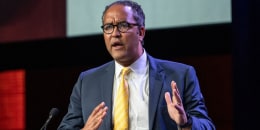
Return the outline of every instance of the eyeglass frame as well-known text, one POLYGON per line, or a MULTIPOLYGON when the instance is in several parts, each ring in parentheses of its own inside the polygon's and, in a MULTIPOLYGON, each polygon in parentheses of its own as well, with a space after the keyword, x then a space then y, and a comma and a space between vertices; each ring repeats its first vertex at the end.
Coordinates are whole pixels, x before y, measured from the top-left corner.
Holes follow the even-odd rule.
POLYGON ((139 24, 137 23, 131 23, 127 22, 123 21, 125 22, 121 22, 115 25, 113 24, 105 24, 101 26, 102 29, 104 33, 108 34, 112 34, 114 31, 115 26, 116 26, 118 31, 122 33, 124 33, 128 31, 132 26, 139 26, 139 24), (112 31, 110 32, 106 32, 105 30, 105 26, 113 26, 112 31), (127 24, 126 28, 127 27, 125 31, 122 31, 122 26, 123 28, 125 23, 126 24, 127 24), (120 26, 121 24, 121 28, 120 26))

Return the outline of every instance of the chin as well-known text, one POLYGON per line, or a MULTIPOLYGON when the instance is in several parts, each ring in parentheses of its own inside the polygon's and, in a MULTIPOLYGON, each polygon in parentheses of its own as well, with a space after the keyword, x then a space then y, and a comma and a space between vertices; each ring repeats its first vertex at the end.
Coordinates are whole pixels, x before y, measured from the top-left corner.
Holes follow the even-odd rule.
POLYGON ((114 60, 119 61, 124 61, 126 59, 125 56, 126 55, 114 55, 112 56, 114 60))

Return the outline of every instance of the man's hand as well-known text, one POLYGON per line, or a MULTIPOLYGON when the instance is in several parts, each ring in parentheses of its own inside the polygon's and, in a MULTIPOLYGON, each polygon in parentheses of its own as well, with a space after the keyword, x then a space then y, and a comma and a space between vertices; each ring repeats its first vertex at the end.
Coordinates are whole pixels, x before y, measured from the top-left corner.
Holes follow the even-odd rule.
POLYGON ((101 124, 103 120, 107 113, 108 107, 104 105, 106 104, 103 102, 101 102, 92 112, 87 121, 83 129, 82 127, 82 130, 97 130, 101 124))
POLYGON ((171 97, 169 92, 166 92, 165 95, 165 99, 167 104, 168 112, 172 120, 174 120, 177 124, 178 125, 182 125, 186 123, 187 121, 186 113, 185 112, 180 95, 175 81, 173 81, 171 82, 172 94, 173 96, 171 97))

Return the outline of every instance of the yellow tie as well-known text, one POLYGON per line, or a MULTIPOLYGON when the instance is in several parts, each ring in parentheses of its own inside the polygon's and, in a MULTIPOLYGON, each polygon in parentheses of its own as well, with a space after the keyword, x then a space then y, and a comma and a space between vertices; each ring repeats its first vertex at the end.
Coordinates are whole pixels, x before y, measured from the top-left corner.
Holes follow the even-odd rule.
POLYGON ((120 85, 118 89, 117 95, 115 103, 114 114, 114 130, 127 130, 129 129, 128 124, 128 112, 129 108, 128 101, 128 85, 125 81, 125 75, 127 75, 129 73, 130 69, 128 68, 123 68, 121 72, 121 78, 120 85))

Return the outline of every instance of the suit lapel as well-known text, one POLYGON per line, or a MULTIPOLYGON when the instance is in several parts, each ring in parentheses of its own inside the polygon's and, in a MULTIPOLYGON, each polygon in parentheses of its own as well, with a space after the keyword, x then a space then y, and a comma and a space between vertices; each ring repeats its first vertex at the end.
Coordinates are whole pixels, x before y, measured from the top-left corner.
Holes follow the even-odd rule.
POLYGON ((153 58, 149 57, 151 58, 148 57, 150 66, 149 71, 149 128, 152 129, 154 123, 155 115, 156 112, 158 107, 159 99, 160 98, 162 93, 161 92, 163 84, 163 74, 162 74, 160 66, 156 65, 154 62, 153 58))
POLYGON ((102 98, 108 108, 108 111, 106 117, 104 119, 104 130, 107 130, 112 128, 112 99, 113 87, 114 75, 115 69, 115 65, 113 61, 105 70, 103 74, 103 75, 100 76, 100 85, 102 98))

